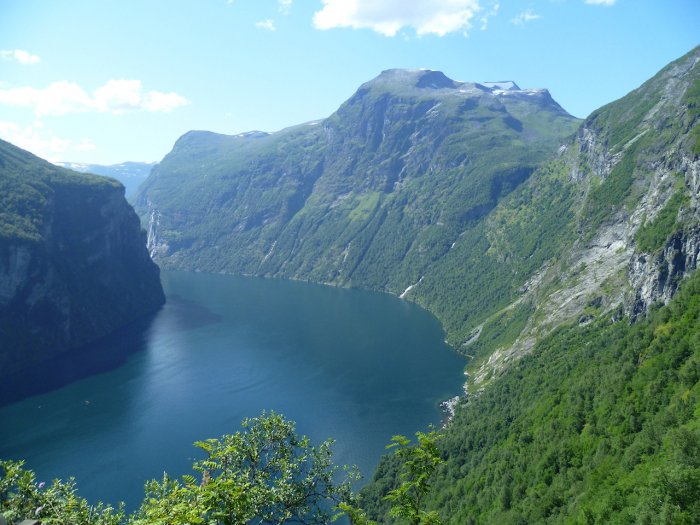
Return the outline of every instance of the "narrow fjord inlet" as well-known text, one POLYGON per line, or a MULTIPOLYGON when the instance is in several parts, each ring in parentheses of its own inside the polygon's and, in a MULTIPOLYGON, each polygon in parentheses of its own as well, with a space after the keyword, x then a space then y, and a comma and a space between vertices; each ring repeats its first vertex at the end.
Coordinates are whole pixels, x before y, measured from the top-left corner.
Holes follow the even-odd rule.
POLYGON ((343 0, 80 1, 2 0, 0 10, 0 525, 700 525, 700 2, 696 0, 580 0, 525 2, 514 0, 343 0))
POLYGON ((298 430, 319 443, 331 435, 336 439, 335 456, 338 462, 357 465, 368 479, 392 435, 440 423, 439 401, 461 393, 463 360, 443 343, 439 322, 426 311, 387 295, 296 282, 166 271, 161 277, 169 301, 143 334, 143 349, 133 354, 124 366, 74 383, 57 390, 0 408, 0 458, 24 458, 44 481, 75 476, 82 495, 94 502, 125 500, 132 509, 142 500, 144 480, 161 477, 164 468, 172 475, 190 473, 191 458, 201 455, 192 442, 237 431, 243 418, 257 416, 264 410, 275 410, 296 421, 298 430))

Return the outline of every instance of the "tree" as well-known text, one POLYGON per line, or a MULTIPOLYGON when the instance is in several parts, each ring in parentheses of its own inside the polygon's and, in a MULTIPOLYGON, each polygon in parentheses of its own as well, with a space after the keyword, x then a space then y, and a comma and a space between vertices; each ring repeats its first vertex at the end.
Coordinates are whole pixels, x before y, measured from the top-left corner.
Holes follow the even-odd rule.
MULTIPOLYGON (((0 461, 0 514, 11 523, 34 518, 47 525, 282 525, 288 523, 311 525, 329 524, 345 513, 354 525, 375 525, 358 505, 350 484, 359 477, 355 470, 344 467, 342 472, 332 462, 332 441, 328 440, 315 448, 306 436, 297 436, 294 423, 275 413, 263 413, 260 417, 243 420, 241 432, 195 443, 207 456, 193 464, 195 474, 172 480, 166 472, 160 481, 153 480, 146 483, 146 494, 139 510, 127 516, 121 503, 117 508, 99 503, 94 507, 78 496, 74 480, 55 480, 49 485, 37 483, 33 471, 24 469, 23 462, 0 461)), ((416 446, 403 436, 394 436, 390 446, 403 461, 402 485, 385 496, 392 503, 391 516, 406 519, 413 525, 440 525, 438 514, 420 509, 429 487, 429 478, 442 461, 435 443, 438 433, 418 433, 416 446)))
POLYGON ((435 442, 440 436, 437 432, 432 431, 428 433, 417 432, 417 445, 411 445, 411 441, 406 437, 401 435, 394 436, 391 443, 387 448, 396 448, 396 455, 402 459, 401 485, 388 493, 384 498, 393 504, 389 514, 393 517, 405 518, 413 525, 440 525, 441 521, 437 512, 422 509, 423 500, 430 488, 430 479, 439 464, 443 462, 435 442))
POLYGON ((294 423, 275 413, 264 414, 260 417, 244 420, 243 431, 194 444, 205 452, 208 458, 195 462, 193 467, 200 475, 199 480, 194 476, 184 476, 181 482, 169 479, 166 474, 161 482, 151 481, 146 486, 146 498, 132 523, 138 525, 201 523, 222 525, 302 523, 312 525, 330 523, 340 503, 350 501, 352 497, 350 484, 355 474, 346 471, 343 481, 335 482, 339 469, 332 464, 331 440, 327 441, 316 447, 311 445, 308 438, 296 436, 294 423))
POLYGON ((125 515, 123 505, 116 508, 100 503, 94 506, 78 496, 74 480, 70 479, 66 482, 55 480, 49 484, 42 482, 37 483, 34 472, 23 468, 23 461, 0 461, 0 515, 6 519, 8 523, 16 523, 28 518, 41 520, 44 525, 118 525, 123 522, 125 515))
POLYGON ((350 468, 343 474, 332 463, 332 441, 328 440, 317 447, 311 445, 308 437, 296 435, 294 423, 275 413, 263 414, 259 417, 242 421, 243 431, 194 444, 206 453, 206 458, 193 464, 196 475, 185 475, 180 481, 165 474, 160 482, 155 480, 146 483, 146 496, 137 512, 127 517, 121 504, 117 509, 101 504, 92 507, 85 499, 78 497, 74 481, 55 480, 51 485, 37 483, 33 472, 24 468, 22 462, 0 461, 0 514, 11 523, 29 518, 38 519, 44 524, 87 525, 180 525, 189 524, 226 525, 281 525, 287 523, 317 525, 329 523, 343 513, 342 506, 350 508, 353 502, 351 483, 357 476, 350 468))

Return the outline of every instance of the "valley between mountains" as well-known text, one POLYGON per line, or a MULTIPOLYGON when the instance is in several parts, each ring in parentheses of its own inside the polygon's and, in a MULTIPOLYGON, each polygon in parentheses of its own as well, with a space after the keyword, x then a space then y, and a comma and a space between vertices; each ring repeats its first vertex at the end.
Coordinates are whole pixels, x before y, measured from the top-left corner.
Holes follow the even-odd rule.
POLYGON ((149 251, 163 267, 295 279, 389 292, 426 307, 441 319, 451 346, 472 359, 470 385, 477 387, 504 368, 507 362, 528 352, 539 337, 568 322, 585 324, 604 315, 639 317, 658 301, 668 302, 682 279, 696 269, 698 248, 697 207, 699 161, 697 157, 698 49, 669 65, 629 95, 598 110, 583 121, 570 116, 544 89, 521 89, 515 82, 471 83, 453 81, 440 72, 424 70, 388 70, 364 85, 330 117, 273 133, 253 132, 230 136, 194 131, 182 136, 142 186, 134 202, 148 233, 149 251))
MULTIPOLYGON (((12 345, 0 364, 25 369, 58 349, 64 353, 158 308, 164 300, 153 259, 161 268, 296 280, 389 293, 427 308, 441 321, 449 345, 467 358, 465 394, 456 402, 450 422, 437 433, 418 434, 418 445, 395 437, 396 454, 387 455, 357 498, 346 484, 334 487, 327 444, 306 456, 308 442, 297 439, 289 422, 275 415, 247 422, 243 434, 198 443, 209 459, 195 462, 196 476, 150 483, 142 507, 132 516, 75 499, 63 511, 85 510, 85 523, 282 523, 322 515, 314 523, 330 523, 330 516, 314 497, 283 499, 305 482, 360 524, 700 523, 700 273, 700 47, 696 47, 622 98, 600 108, 581 121, 566 112, 545 89, 522 89, 515 81, 459 82, 432 70, 389 69, 363 85, 329 117, 271 133, 253 131, 232 136, 194 130, 182 136, 131 197, 143 230, 116 182, 55 167, 7 143, 0 143, 0 199, 0 331, 12 345), (283 456, 284 474, 256 477, 257 437, 270 450, 263 431, 280 432, 283 453, 301 448, 304 454, 283 456), (301 456, 323 465, 307 476, 295 462, 301 456), (231 456, 242 463, 231 475, 231 456)), ((0 509, 25 517, 44 500, 31 475, 5 463, 6 484, 0 484, 0 509), (25 481, 25 499, 6 496, 25 481)))

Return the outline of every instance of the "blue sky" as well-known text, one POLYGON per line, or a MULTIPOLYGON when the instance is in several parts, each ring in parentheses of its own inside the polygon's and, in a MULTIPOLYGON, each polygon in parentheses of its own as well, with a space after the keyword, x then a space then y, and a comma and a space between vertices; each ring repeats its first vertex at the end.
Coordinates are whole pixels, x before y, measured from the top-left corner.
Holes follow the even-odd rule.
POLYGON ((667 64, 700 43, 700 0, 123 0, 0 0, 0 137, 49 160, 109 164, 124 161, 158 161, 169 151, 177 138, 191 128, 233 134, 254 129, 269 131, 328 116, 363 83, 386 69, 398 67, 438 69, 457 81, 515 80, 522 88, 546 87, 567 111, 582 118, 598 107, 626 94, 667 64))

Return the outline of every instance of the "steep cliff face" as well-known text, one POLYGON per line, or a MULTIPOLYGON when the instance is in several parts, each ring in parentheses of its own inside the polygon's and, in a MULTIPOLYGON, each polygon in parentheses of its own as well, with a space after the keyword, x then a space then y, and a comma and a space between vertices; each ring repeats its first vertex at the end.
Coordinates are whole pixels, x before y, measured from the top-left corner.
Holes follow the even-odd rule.
POLYGON ((47 359, 91 342, 138 318, 156 310, 164 301, 158 268, 151 260, 145 247, 145 234, 134 211, 125 201, 123 187, 114 180, 76 173, 52 165, 0 140, 0 288, 0 377, 15 374, 47 359))
MULTIPOLYGON (((700 47, 671 64, 630 94, 596 111, 584 122, 573 140, 561 148, 556 158, 535 173, 525 185, 502 203, 490 219, 488 235, 495 253, 509 253, 514 261, 535 255, 553 238, 559 237, 551 257, 545 260, 514 302, 489 318, 483 326, 492 328, 517 304, 530 304, 532 313, 523 324, 518 336, 506 344, 489 347, 480 366, 474 372, 473 381, 479 385, 515 358, 529 351, 538 339, 563 323, 572 322, 586 324, 605 314, 617 319, 624 314, 633 320, 646 315, 654 304, 668 304, 682 280, 696 270, 700 245, 700 165, 697 132, 700 127, 700 47), (524 250, 512 231, 536 230, 539 244, 532 252, 524 250), (548 212, 556 217, 556 221, 545 223, 548 212)), ((463 345, 467 352, 478 343, 478 338, 463 345)))
POLYGON ((682 230, 673 234, 664 247, 661 253, 657 255, 649 254, 635 254, 631 261, 629 270, 630 282, 634 291, 634 300, 628 303, 627 308, 630 315, 634 317, 647 312, 652 305, 658 302, 667 304, 676 292, 681 281, 697 269, 698 256, 700 252, 700 230, 694 229, 690 231, 682 230))
POLYGON ((700 159, 682 151, 677 151, 665 164, 659 163, 655 168, 655 172, 663 170, 673 175, 671 189, 666 191, 665 199, 654 207, 642 208, 645 221, 637 233, 636 251, 629 264, 628 274, 633 293, 626 304, 626 312, 634 318, 645 313, 655 303, 667 304, 678 288, 681 280, 687 277, 698 268, 698 257, 700 253, 700 159))

